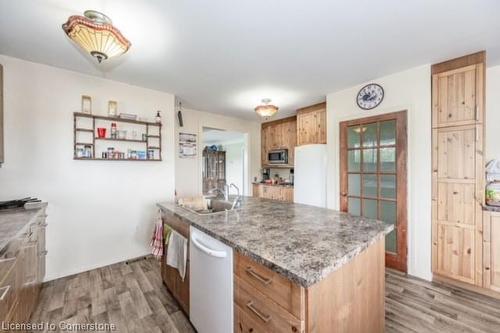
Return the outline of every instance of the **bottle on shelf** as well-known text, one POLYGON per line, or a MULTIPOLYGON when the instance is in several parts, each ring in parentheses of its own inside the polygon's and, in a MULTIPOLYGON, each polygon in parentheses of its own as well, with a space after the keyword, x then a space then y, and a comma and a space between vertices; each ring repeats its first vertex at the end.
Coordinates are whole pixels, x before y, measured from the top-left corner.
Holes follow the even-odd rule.
POLYGON ((117 137, 117 127, 116 123, 112 122, 114 123, 111 123, 110 137, 113 139, 116 139, 117 137))
POLYGON ((156 123, 160 124, 161 122, 161 117, 160 112, 158 109, 155 119, 156 123))

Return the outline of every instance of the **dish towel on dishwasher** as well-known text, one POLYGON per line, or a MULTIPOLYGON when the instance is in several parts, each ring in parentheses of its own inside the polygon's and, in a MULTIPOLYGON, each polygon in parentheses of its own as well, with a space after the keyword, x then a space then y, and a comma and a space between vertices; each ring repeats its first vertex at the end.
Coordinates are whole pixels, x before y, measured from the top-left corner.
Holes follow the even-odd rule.
POLYGON ((159 211, 156 219, 155 228, 150 244, 152 248, 151 253, 157 258, 161 257, 163 254, 163 224, 160 211, 159 211))
POLYGON ((168 243, 166 260, 166 264, 177 269, 179 272, 182 281, 184 281, 186 271, 187 255, 187 239, 174 230, 171 230, 170 237, 168 243))

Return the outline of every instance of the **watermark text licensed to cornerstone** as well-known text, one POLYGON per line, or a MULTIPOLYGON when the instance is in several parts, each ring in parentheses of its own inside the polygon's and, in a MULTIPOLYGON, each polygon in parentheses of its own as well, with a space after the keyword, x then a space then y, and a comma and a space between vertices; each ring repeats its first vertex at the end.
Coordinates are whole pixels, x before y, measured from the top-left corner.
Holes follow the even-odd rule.
POLYGON ((1 331, 29 331, 33 332, 42 331, 57 331, 57 330, 65 332, 103 332, 116 331, 116 325, 112 323, 71 323, 62 321, 58 323, 51 323, 47 322, 33 323, 25 322, 27 323, 5 322, 1 322, 1 331))

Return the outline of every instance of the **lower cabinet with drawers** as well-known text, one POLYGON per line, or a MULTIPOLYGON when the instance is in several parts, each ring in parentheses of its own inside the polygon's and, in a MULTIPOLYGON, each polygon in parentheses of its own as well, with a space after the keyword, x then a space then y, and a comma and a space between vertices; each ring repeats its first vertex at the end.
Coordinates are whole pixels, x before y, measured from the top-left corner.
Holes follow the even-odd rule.
POLYGON ((273 271, 248 257, 236 252, 234 256, 234 331, 238 333, 286 332, 293 333, 340 332, 348 333, 355 332, 384 332, 385 323, 384 296, 385 292, 384 239, 367 248, 353 260, 327 276, 322 280, 306 288, 273 271))
POLYGON ((35 217, 27 226, 21 236, 14 239, 7 244, 7 249, 0 258, 0 321, 4 323, 20 323, 27 322, 35 308, 41 288, 42 283, 45 276, 45 257, 47 253, 45 246, 45 238, 46 220, 45 209, 41 209, 35 217))

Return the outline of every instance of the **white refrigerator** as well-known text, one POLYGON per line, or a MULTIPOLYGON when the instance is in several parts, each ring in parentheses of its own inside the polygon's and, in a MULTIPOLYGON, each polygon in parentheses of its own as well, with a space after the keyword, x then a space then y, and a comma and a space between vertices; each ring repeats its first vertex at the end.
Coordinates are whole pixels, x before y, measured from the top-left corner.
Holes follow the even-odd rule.
POLYGON ((327 158, 327 149, 326 144, 313 144, 309 145, 304 145, 295 147, 294 185, 294 202, 304 204, 320 207, 326 207, 326 180, 327 158))

